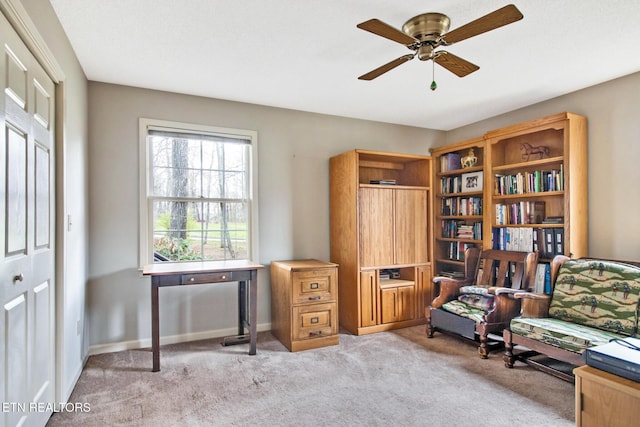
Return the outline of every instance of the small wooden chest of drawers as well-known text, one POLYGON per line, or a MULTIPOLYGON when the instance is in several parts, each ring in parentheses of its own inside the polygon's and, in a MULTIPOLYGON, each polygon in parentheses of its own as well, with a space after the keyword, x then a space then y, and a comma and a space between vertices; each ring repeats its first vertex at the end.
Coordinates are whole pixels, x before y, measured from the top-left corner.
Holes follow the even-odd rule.
POLYGON ((272 334, 277 338, 292 352, 339 344, 338 327, 338 315, 337 264, 329 263, 311 259, 306 260, 277 261, 271 262, 271 302, 272 334))

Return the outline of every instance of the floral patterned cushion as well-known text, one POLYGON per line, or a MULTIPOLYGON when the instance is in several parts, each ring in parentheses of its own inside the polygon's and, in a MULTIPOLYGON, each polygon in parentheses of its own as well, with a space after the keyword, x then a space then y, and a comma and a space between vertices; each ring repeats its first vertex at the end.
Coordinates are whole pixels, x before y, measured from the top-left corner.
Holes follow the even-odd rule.
POLYGON ((474 294, 463 294, 458 297, 458 301, 479 309, 486 311, 488 311, 493 307, 494 303, 494 296, 486 296, 474 294))
POLYGON ((588 260, 568 260, 561 267, 555 285, 549 310, 549 316, 556 319, 597 328, 618 334, 631 335, 636 333, 638 317, 638 303, 640 296, 640 268, 612 262, 588 260))
POLYGON ((467 286, 464 286, 460 288, 460 293, 463 294, 467 294, 486 295, 484 296, 489 295, 488 290, 489 288, 485 286, 478 286, 471 285, 467 286))
POLYGON ((574 323, 552 318, 514 318, 510 324, 510 329, 512 333, 527 337, 557 347, 580 354, 587 348, 593 346, 607 343, 614 338, 620 338, 620 336, 613 333, 594 328, 585 327, 574 323))

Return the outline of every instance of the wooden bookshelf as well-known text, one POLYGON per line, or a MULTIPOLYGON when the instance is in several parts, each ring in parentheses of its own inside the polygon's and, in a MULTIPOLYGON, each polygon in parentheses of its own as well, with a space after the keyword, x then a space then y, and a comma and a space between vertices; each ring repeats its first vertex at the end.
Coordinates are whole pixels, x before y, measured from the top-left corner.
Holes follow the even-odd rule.
POLYGON ((431 149, 433 159, 434 207, 434 244, 433 251, 434 255, 433 264, 435 276, 444 272, 463 272, 463 252, 466 247, 473 246, 481 247, 484 240, 484 202, 486 183, 486 178, 484 173, 485 155, 485 143, 484 138, 477 138, 431 149), (483 176, 477 190, 463 188, 463 178, 467 176, 479 176, 483 176), (476 159, 475 165, 463 168, 460 160, 470 154, 471 149, 476 159), (468 232, 471 227, 471 236, 468 232))
MULTIPOLYGON (((495 240, 511 231, 516 235, 524 235, 531 231, 533 245, 530 250, 539 249, 542 261, 548 261, 556 254, 570 255, 574 257, 585 257, 588 251, 587 226, 587 118, 571 113, 562 113, 491 131, 485 134, 486 150, 487 190, 485 194, 486 205, 484 247, 496 247, 495 240), (531 209, 543 206, 544 218, 534 218, 531 209), (552 217, 557 219, 557 223, 547 223, 552 217), (547 243, 547 237, 552 238, 551 247, 547 243)), ((519 251, 527 248, 511 248, 519 251)))
POLYGON ((588 251, 587 132, 587 118, 571 113, 561 113, 490 131, 481 137, 431 149, 433 160, 433 223, 434 227, 433 264, 433 275, 463 270, 461 251, 467 246, 525 251, 539 250, 539 262, 546 265, 558 253, 577 258, 587 256, 588 251), (457 179, 459 184, 464 174, 482 172, 484 181, 482 190, 462 192, 447 184, 457 179), (467 169, 446 160, 449 155, 464 157, 472 147, 477 158, 476 164, 467 169), (459 203, 472 197, 481 202, 482 212, 460 211, 459 203), (458 235, 459 227, 480 223, 481 233, 469 238, 468 234, 458 235), (508 247, 504 244, 507 234, 511 240, 508 247), (546 247, 547 239, 551 239, 551 247, 546 247), (451 202, 455 207, 448 207, 451 202))

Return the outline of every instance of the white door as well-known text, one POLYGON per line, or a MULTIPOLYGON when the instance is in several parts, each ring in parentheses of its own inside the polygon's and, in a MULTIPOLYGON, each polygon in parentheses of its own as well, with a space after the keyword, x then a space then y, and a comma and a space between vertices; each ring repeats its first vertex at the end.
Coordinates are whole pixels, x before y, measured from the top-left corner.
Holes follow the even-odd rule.
POLYGON ((51 414, 54 400, 54 207, 54 85, 3 16, 0 14, 0 42, 2 57, 0 68, 0 80, 3 89, 0 95, 0 263, 0 364, 2 371, 0 378, 0 393, 3 406, 0 416, 0 426, 40 426, 45 424, 51 414))

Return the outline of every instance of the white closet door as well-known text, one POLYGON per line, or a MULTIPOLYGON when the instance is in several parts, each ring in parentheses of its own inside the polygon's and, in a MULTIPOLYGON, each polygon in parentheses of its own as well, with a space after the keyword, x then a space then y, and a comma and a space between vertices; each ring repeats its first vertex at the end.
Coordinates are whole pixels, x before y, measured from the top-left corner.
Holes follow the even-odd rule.
POLYGON ((50 415, 54 398, 54 276, 54 128, 54 84, 21 41, 4 16, 0 15, 0 41, 2 60, 0 67, 0 79, 3 91, 0 95, 0 243, 0 302, 1 306, 0 333, 1 399, 11 410, 0 412, 0 426, 14 426, 19 425, 38 426, 45 425, 50 415))

